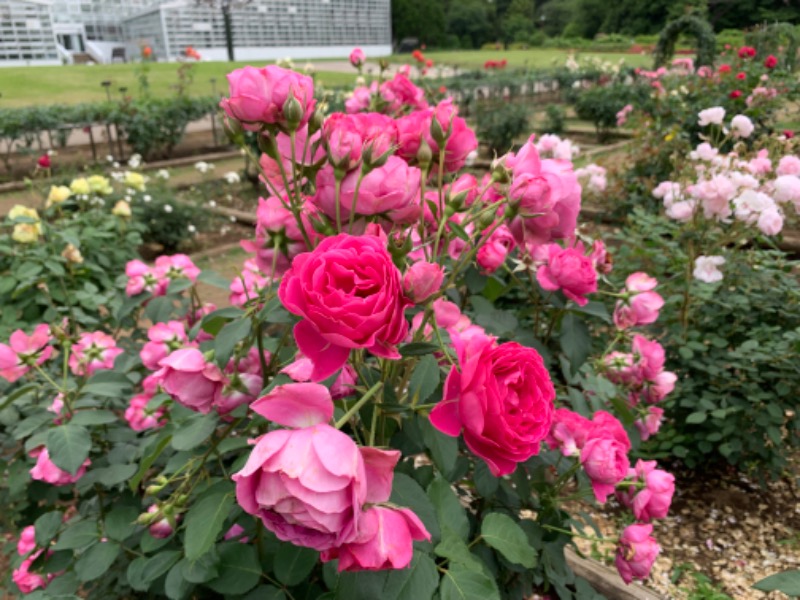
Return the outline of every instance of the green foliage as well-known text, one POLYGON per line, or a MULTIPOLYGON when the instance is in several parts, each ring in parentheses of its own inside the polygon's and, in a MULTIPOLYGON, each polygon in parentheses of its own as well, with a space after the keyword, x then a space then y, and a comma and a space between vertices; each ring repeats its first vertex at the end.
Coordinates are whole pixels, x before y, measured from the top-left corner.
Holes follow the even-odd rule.
POLYGON ((557 134, 563 132, 564 130, 566 115, 564 108, 560 105, 555 104, 551 104, 547 106, 545 113, 546 119, 543 127, 546 132, 557 134))
POLYGON ((529 115, 527 105, 516 103, 509 103, 497 106, 482 106, 477 118, 478 122, 477 129, 478 136, 487 143, 491 151, 502 154, 508 151, 513 145, 515 140, 528 131, 528 123, 529 115))
POLYGON ((146 202, 137 202, 132 207, 133 213, 136 220, 143 225, 144 229, 142 236, 144 242, 159 245, 165 253, 170 254, 181 248, 184 243, 191 239, 195 231, 200 231, 206 228, 209 220, 209 214, 203 207, 193 206, 179 200, 175 196, 165 185, 153 190, 149 195, 151 199, 146 202))
POLYGON ((766 577, 755 583, 752 587, 763 592, 779 591, 789 596, 800 596, 800 570, 789 570, 766 577))
POLYGON ((642 108, 646 107, 650 102, 651 88, 645 84, 612 83, 578 91, 574 105, 575 111, 579 118, 592 122, 596 129, 599 142, 607 141, 612 130, 617 127, 617 113, 625 106, 629 104, 642 108))
POLYGON ((747 33, 745 40, 747 44, 756 48, 758 57, 764 58, 769 55, 774 55, 779 59, 778 66, 792 72, 798 70, 798 51, 800 47, 800 25, 795 26, 785 23, 774 23, 762 25, 747 33))
POLYGON ((680 34, 689 32, 696 38, 696 55, 695 62, 696 66, 708 65, 713 66, 716 54, 716 42, 713 29, 708 22, 697 16, 687 15, 668 23, 661 32, 654 54, 655 68, 665 65, 674 54, 676 42, 680 34))

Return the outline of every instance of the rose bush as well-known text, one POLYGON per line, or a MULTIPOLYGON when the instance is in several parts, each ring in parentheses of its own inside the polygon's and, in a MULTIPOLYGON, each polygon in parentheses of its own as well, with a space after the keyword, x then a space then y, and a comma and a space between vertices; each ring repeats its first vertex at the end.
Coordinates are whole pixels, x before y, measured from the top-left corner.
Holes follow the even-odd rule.
POLYGON ((231 282, 201 270, 185 255, 161 256, 152 265, 133 259, 119 272, 127 294, 107 307, 94 327, 56 308, 59 319, 15 333, 0 353, 7 389, 3 398, 4 520, 23 537, 11 577, 19 590, 42 598, 80 594, 108 597, 146 594, 174 599, 198 596, 320 598, 519 598, 540 591, 566 598, 591 598, 590 587, 568 568, 563 550, 584 523, 563 508, 566 497, 605 501, 616 494, 631 507, 616 556, 625 581, 645 578, 658 551, 649 522, 664 516, 671 498, 670 477, 650 462, 629 467, 641 439, 657 434, 662 414, 658 406, 675 385, 662 346, 637 328, 654 322, 660 309, 659 283, 643 273, 632 274, 622 291, 608 279, 612 264, 602 240, 591 240, 577 229, 582 190, 569 158, 572 146, 555 139, 530 140, 479 177, 458 172, 478 141, 449 99, 429 107, 423 91, 402 74, 367 91, 364 104, 348 107, 354 118, 327 116, 314 103, 309 81, 278 66, 231 73, 231 96, 220 103, 233 137, 246 127, 258 135, 265 195, 242 274, 231 282), (230 289, 231 307, 203 304, 199 282, 230 289), (394 123, 378 131, 353 124, 394 123), (372 107, 389 115, 357 112, 372 107))

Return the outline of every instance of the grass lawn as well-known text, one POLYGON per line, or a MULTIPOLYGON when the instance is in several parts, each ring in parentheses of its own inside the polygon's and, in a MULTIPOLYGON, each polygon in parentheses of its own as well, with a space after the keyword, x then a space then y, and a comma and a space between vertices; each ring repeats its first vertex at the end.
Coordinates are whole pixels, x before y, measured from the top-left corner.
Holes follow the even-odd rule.
MULTIPOLYGON (((34 104, 75 103, 106 100, 106 91, 101 85, 101 81, 112 81, 111 92, 114 99, 119 98, 119 87, 128 87, 128 94, 138 95, 139 88, 136 70, 138 65, 130 64, 23 67, 0 68, 0 107, 16 107, 34 104)), ((235 68, 245 66, 248 62, 200 62, 195 65, 193 82, 190 89, 192 95, 210 95, 212 91, 211 79, 215 77, 217 93, 227 92, 226 74, 235 68)), ((156 63, 151 65, 148 77, 153 96, 165 96, 171 93, 177 81, 178 63, 156 63)), ((327 86, 344 86, 353 85, 356 74, 323 72, 318 73, 319 80, 327 86)), ((305 63, 298 62, 298 69, 305 63)))
MULTIPOLYGON (((543 68, 563 65, 570 51, 557 49, 532 48, 527 50, 479 50, 461 51, 463 50, 425 52, 425 57, 433 60, 435 64, 451 66, 456 65, 462 68, 477 68, 482 69, 484 64, 487 60, 498 60, 507 59, 509 67, 520 67, 543 68)), ((575 52, 577 58, 595 56, 610 62, 616 62, 623 58, 628 65, 636 67, 651 67, 653 62, 652 56, 648 54, 580 52, 575 52)), ((393 62, 409 62, 413 60, 409 54, 394 55, 389 59, 393 62)))
MULTIPOLYGON (((119 98, 119 87, 128 87, 128 93, 136 95, 139 89, 135 64, 114 64, 110 65, 85 65, 42 67, 16 67, 0 68, 0 107, 16 107, 36 104, 73 103, 100 101, 106 99, 106 92, 101 86, 101 81, 111 81, 112 97, 119 98)), ((444 51, 427 53, 437 64, 465 68, 481 68, 487 59, 507 59, 511 67, 548 67, 563 63, 568 55, 568 51, 555 49, 531 49, 502 51, 444 51)), ((194 69, 194 79, 190 90, 193 95, 212 94, 211 78, 215 78, 217 93, 227 91, 226 73, 249 63, 243 62, 199 62, 194 69)), ((166 96, 171 92, 177 80, 178 63, 155 63, 150 66, 148 78, 153 96, 166 96)), ((323 84, 329 87, 354 85, 356 73, 324 71, 325 60, 313 61, 320 69, 316 77, 323 84)), ((610 61, 625 59, 626 63, 635 66, 651 66, 651 56, 616 53, 579 53, 577 57, 594 55, 610 61)), ((391 56, 390 61, 397 63, 406 63, 414 61, 409 54, 391 56)), ((301 68, 305 61, 297 60, 297 67, 301 68)))

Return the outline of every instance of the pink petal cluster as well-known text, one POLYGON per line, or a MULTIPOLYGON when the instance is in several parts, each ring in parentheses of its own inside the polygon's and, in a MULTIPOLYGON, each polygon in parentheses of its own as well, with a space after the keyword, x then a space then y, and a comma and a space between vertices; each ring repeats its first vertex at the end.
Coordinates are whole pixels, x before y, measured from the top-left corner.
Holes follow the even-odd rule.
POLYGON ((629 584, 635 579, 643 580, 647 578, 660 551, 660 547, 652 536, 653 526, 649 524, 634 524, 626 527, 620 537, 615 560, 615 564, 620 575, 625 582, 629 584))
POLYGON ((497 345, 493 338, 481 334, 466 338, 451 334, 458 357, 458 368, 452 367, 445 382, 443 400, 430 412, 430 420, 433 426, 447 435, 458 436, 461 432, 468 449, 484 460, 493 474, 499 476, 512 473, 518 464, 538 453, 541 442, 549 432, 553 416, 555 392, 548 372, 540 355, 533 349, 511 342, 497 345))
POLYGON ((87 458, 74 474, 72 474, 57 467, 51 460, 47 449, 43 447, 32 451, 30 455, 35 457, 37 461, 34 467, 30 469, 30 475, 32 479, 39 480, 57 486, 63 486, 70 485, 78 481, 84 474, 91 461, 87 458))
POLYGON ((260 270, 254 258, 249 258, 244 261, 243 267, 239 276, 232 279, 230 286, 230 293, 229 300, 232 305, 244 307, 250 302, 260 298, 262 292, 267 289, 270 283, 270 278, 262 275, 260 270))
POLYGON ((140 356, 142 363, 147 369, 154 370, 158 368, 160 361, 174 351, 190 344, 184 323, 180 321, 170 321, 165 323, 157 323, 150 327, 147 333, 149 341, 145 343, 140 351, 140 356))
POLYGON ((536 275, 537 281, 542 288, 548 291, 561 291, 569 299, 575 301, 580 307, 585 305, 589 302, 586 296, 597 291, 597 273, 594 262, 591 257, 584 254, 583 247, 580 242, 573 247, 563 248, 556 244, 549 244, 543 248, 546 253, 546 262, 538 268, 536 275))
POLYGON ((29 337, 21 328, 13 332, 10 337, 8 345, 0 343, 0 377, 12 383, 30 371, 33 365, 41 365, 52 355, 53 349, 49 344, 52 338, 49 325, 45 324, 38 324, 29 337))
POLYGON ((631 447, 627 434, 617 419, 605 411, 599 411, 594 414, 591 428, 586 435, 586 441, 580 453, 580 461, 586 473, 590 479, 593 491, 598 502, 605 502, 608 495, 613 493, 617 484, 624 480, 628 473, 629 465, 628 453, 631 447))
POLYGON ((197 281, 200 271, 188 256, 183 254, 169 255, 163 255, 158 257, 152 267, 139 260, 132 260, 127 263, 125 272, 128 278, 126 286, 126 295, 135 296, 145 291, 154 296, 161 296, 166 294, 170 281, 182 278, 187 278, 193 282, 197 281))
POLYGON ((129 402, 129 406, 125 410, 124 417, 133 431, 142 431, 150 429, 163 427, 167 423, 166 408, 163 404, 152 410, 147 408, 150 401, 158 391, 159 382, 157 377, 150 375, 143 380, 143 392, 132 397, 129 402))
POLYGON ((675 490, 675 478, 672 474, 656 468, 656 461, 648 461, 638 460, 634 468, 630 469, 628 476, 631 484, 629 488, 617 491, 617 497, 624 505, 632 509, 636 520, 647 523, 654 519, 662 519, 667 516, 675 490))
POLYGON ((433 295, 440 291, 444 278, 444 268, 440 265, 422 260, 411 265, 406 272, 403 278, 403 288, 406 296, 412 300, 417 304, 421 304, 425 302, 433 295))
POLYGON ((123 353, 123 349, 117 347, 115 339, 110 335, 100 331, 82 333, 79 337, 77 342, 72 346, 68 364, 73 374, 77 376, 90 376, 100 370, 113 369, 116 357, 123 353))
MULTIPOLYGON (((158 539, 164 539, 170 537, 174 531, 174 527, 162 512, 162 517, 150 525, 148 529, 151 536, 158 539)), ((147 512, 149 514, 156 514, 161 510, 159 506, 155 504, 148 507, 147 512)))
POLYGON ((664 304, 663 298, 657 293, 653 291, 658 284, 657 280, 642 272, 630 274, 626 280, 626 286, 622 293, 626 298, 617 302, 613 316, 615 325, 619 329, 625 329, 654 323, 657 319, 660 311, 664 304))

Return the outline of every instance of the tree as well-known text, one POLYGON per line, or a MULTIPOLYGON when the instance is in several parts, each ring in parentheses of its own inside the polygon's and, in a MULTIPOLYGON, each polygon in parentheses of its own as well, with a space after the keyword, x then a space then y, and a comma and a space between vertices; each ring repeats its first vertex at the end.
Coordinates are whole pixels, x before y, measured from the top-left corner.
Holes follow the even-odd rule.
MULTIPOLYGON (((505 43, 523 40, 527 39, 533 31, 535 27, 535 5, 534 0, 512 0, 510 4, 501 16, 501 37, 505 43)), ((498 11, 501 9, 498 3, 498 11)))
POLYGON ((443 46, 445 42, 445 12, 443 0, 428 0, 421 2, 414 0, 391 0, 393 37, 396 42, 408 37, 417 38, 422 43, 433 46, 443 46))
POLYGON ((447 32, 456 35, 464 44, 468 42, 471 47, 478 48, 484 44, 495 40, 492 30, 487 25, 493 22, 495 15, 494 6, 483 0, 465 0, 452 3, 447 14, 447 32))

